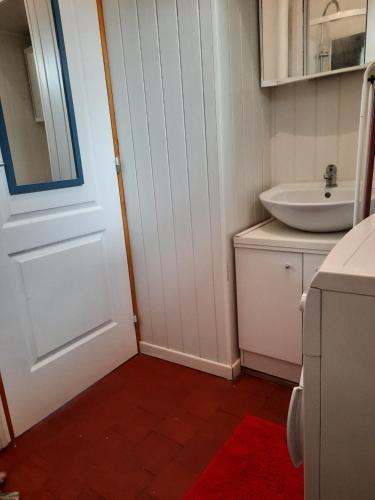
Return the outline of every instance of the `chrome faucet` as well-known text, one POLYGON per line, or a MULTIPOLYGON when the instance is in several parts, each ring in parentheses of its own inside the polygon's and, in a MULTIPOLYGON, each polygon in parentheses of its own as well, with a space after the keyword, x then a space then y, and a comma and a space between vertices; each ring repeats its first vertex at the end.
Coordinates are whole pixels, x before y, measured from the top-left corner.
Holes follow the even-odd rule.
POLYGON ((326 182, 326 189, 328 188, 332 188, 337 186, 337 169, 336 165, 331 164, 326 167, 326 171, 323 178, 326 182))

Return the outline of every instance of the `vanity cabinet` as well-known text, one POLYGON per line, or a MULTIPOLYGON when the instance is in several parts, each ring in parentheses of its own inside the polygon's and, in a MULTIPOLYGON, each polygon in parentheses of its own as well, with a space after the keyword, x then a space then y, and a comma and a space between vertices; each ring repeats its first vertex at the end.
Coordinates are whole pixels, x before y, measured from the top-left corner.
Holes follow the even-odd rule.
POLYGON ((302 363, 302 326, 303 316, 300 310, 301 295, 308 287, 314 275, 327 255, 344 233, 307 233, 290 228, 275 220, 269 220, 235 236, 234 240, 236 264, 237 298, 239 339, 242 366, 290 380, 298 382, 302 363))

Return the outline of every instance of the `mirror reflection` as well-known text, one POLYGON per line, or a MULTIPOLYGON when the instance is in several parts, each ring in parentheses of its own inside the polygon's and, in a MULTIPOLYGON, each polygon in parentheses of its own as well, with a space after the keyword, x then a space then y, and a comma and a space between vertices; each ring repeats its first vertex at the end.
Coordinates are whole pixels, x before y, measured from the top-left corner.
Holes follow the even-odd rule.
POLYGON ((260 0, 262 75, 262 84, 267 85, 275 85, 279 83, 284 83, 290 79, 294 80, 311 75, 317 75, 334 71, 359 68, 371 59, 370 48, 366 44, 371 33, 371 19, 368 19, 368 0, 260 0))
POLYGON ((308 53, 307 69, 309 74, 341 69, 365 64, 366 19, 367 9, 367 0, 308 0, 308 33, 307 37, 308 53))
POLYGON ((58 25, 60 21, 57 1, 45 0, 1 0, 0 7, 0 144, 8 182, 11 193, 23 192, 67 186, 66 182, 61 185, 61 181, 74 181, 71 185, 81 183, 79 150, 77 142, 74 114, 72 104, 69 100, 70 87, 66 68, 63 72, 65 51, 61 31, 59 40, 58 25))

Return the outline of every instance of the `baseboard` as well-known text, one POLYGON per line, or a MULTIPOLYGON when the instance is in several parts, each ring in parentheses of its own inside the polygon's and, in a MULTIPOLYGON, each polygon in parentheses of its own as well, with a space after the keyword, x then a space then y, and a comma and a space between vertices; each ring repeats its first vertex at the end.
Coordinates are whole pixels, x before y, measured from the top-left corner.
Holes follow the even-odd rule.
POLYGON ((239 357, 232 366, 233 375, 233 379, 237 378, 240 375, 241 371, 241 360, 239 357))
POLYGON ((267 374, 293 382, 299 382, 301 373, 301 365, 299 365, 261 355, 247 351, 241 350, 242 366, 262 373, 267 374))
POLYGON ((168 361, 172 362, 191 368, 208 373, 231 380, 237 377, 241 369, 241 364, 239 359, 232 365, 228 365, 195 356, 170 349, 158 346, 143 341, 139 341, 140 352, 152 356, 168 361))

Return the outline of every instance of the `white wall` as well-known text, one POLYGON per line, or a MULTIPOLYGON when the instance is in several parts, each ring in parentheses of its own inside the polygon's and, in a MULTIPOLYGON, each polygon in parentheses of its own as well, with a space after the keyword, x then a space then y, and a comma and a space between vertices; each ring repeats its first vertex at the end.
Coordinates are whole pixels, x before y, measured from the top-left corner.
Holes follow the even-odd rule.
POLYGON ((204 28, 210 31, 209 16, 205 11, 210 2, 175 0, 120 0, 104 2, 109 51, 122 158, 124 165, 124 179, 133 254, 142 341, 214 361, 226 363, 228 359, 226 341, 217 335, 219 305, 215 301, 215 273, 213 255, 220 242, 216 233, 219 210, 217 151, 216 128, 213 103, 214 82, 212 68, 209 64, 204 66, 204 57, 212 51, 209 31, 201 31, 202 23, 208 23, 204 28))
POLYGON ((221 153, 225 202, 226 226, 229 233, 237 232, 249 224, 259 221, 264 214, 257 195, 270 184, 270 150, 269 146, 270 134, 271 112, 269 90, 260 88, 259 62, 259 43, 257 11, 252 2, 245 0, 218 0, 216 4, 217 34, 217 46, 216 57, 219 112, 219 125, 221 132, 219 144, 221 153))
POLYGON ((272 137, 271 141, 272 157, 272 185, 284 182, 322 180, 326 166, 331 163, 338 165, 338 180, 354 180, 361 88, 363 74, 362 70, 348 73, 275 87, 271 89, 272 109, 272 137))
POLYGON ((264 216, 256 196, 270 181, 262 149, 263 139, 263 106, 267 99, 259 89, 258 54, 257 2, 244 0, 155 0, 105 0, 104 5, 109 52, 124 173, 127 205, 134 261, 137 298, 139 307, 142 345, 161 347, 164 351, 154 349, 152 353, 167 356, 166 349, 208 361, 203 368, 225 374, 214 363, 230 367, 237 357, 234 323, 234 294, 228 299, 228 278, 233 285, 231 235, 264 216))
POLYGON ((271 113, 269 89, 260 89, 259 41, 257 7, 256 2, 245 0, 219 0, 213 4, 217 28, 216 35, 216 73, 218 101, 219 145, 221 163, 224 216, 223 236, 226 253, 225 257, 228 276, 225 285, 226 314, 225 318, 232 343, 232 354, 238 349, 235 306, 235 275, 232 237, 238 232, 257 223, 265 218, 265 213, 259 200, 259 194, 270 186, 270 135, 271 113))
POLYGON ((30 45, 30 41, 18 35, 0 32, 0 93, 5 121, 7 128, 7 133, 18 184, 24 184, 50 181, 51 177, 48 149, 44 124, 35 122, 24 56, 24 48, 30 45))

